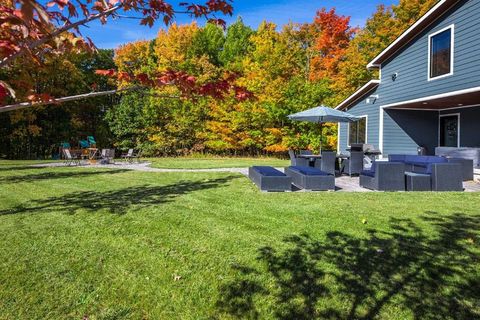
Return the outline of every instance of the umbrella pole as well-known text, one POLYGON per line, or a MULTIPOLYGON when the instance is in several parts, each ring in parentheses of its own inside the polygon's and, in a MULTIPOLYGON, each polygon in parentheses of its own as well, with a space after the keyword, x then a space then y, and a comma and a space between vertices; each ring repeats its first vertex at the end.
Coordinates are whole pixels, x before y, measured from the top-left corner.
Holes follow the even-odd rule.
POLYGON ((320 123, 320 148, 319 153, 321 156, 322 151, 323 137, 323 123, 320 123))

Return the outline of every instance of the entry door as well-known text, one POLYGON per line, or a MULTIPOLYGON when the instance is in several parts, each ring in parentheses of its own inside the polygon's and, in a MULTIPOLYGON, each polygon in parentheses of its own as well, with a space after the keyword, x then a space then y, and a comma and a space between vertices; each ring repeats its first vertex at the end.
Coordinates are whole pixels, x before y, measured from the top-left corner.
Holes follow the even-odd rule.
POLYGON ((459 115, 447 115, 440 117, 440 147, 459 147, 459 115))

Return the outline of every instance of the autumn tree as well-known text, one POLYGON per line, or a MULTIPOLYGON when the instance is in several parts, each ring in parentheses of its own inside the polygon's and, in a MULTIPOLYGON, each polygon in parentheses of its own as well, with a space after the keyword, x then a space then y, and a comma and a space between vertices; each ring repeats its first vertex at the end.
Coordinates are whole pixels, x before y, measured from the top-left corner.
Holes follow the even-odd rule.
POLYGON ((328 78, 332 79, 335 78, 338 72, 338 65, 345 57, 346 52, 350 42, 356 31, 357 30, 350 26, 350 17, 337 15, 335 9, 327 10, 323 8, 317 12, 313 23, 310 28, 315 33, 315 37, 313 47, 316 53, 311 62, 310 78, 313 80, 328 78))
MULTIPOLYGON (((50 106, 39 106, 17 110, 0 114, 0 126, 2 130, 0 137, 0 154, 12 158, 49 158, 58 152, 59 143, 64 141, 71 142, 74 147, 81 135, 95 135, 97 141, 103 145, 110 143, 111 135, 107 124, 104 120, 105 113, 111 105, 115 104, 115 96, 105 96, 90 99, 73 101, 58 105, 50 106)), ((61 96, 75 95, 90 90, 110 90, 115 87, 106 79, 95 74, 96 69, 113 68, 113 50, 99 50, 95 53, 65 54, 45 60, 42 68, 38 68, 34 63, 30 65, 24 64, 15 68, 2 69, 0 73, 7 71, 15 73, 7 78, 21 89, 21 82, 27 81, 42 90, 61 96)), ((30 92, 18 89, 16 94, 26 96, 30 92)))
POLYGON ((230 25, 227 29, 223 49, 220 53, 220 60, 222 61, 223 65, 232 70, 242 70, 240 65, 241 61, 245 56, 251 49, 252 44, 250 38, 255 32, 249 27, 244 24, 243 20, 239 17, 236 22, 230 25))

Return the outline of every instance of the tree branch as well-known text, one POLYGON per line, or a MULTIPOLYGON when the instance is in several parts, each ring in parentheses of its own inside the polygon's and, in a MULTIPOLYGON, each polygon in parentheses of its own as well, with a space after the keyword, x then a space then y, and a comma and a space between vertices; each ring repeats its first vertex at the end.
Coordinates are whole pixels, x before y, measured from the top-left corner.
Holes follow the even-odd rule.
MULTIPOLYGON (((150 88, 139 86, 134 86, 125 88, 106 91, 98 92, 92 92, 84 94, 77 95, 53 99, 47 101, 33 102, 25 102, 16 104, 1 106, 0 109, 0 113, 22 109, 35 106, 39 106, 55 104, 97 97, 109 95, 124 92, 137 90, 148 89, 150 88)), ((175 99, 179 99, 181 97, 177 95, 151 94, 150 95, 161 98, 175 99)))
POLYGON ((133 87, 111 90, 107 91, 95 92, 59 98, 46 101, 32 102, 24 102, 16 104, 8 105, 0 107, 0 113, 10 111, 22 109, 34 106, 38 106, 54 104, 85 99, 103 96, 128 91, 138 90, 144 88, 139 86, 133 86, 133 87))
POLYGON ((0 67, 4 67, 12 61, 28 52, 56 37, 62 33, 77 27, 85 24, 89 22, 100 18, 107 15, 111 14, 120 9, 124 5, 120 4, 109 9, 76 22, 57 29, 53 33, 49 34, 42 38, 32 42, 28 45, 17 52, 3 59, 0 63, 0 67))

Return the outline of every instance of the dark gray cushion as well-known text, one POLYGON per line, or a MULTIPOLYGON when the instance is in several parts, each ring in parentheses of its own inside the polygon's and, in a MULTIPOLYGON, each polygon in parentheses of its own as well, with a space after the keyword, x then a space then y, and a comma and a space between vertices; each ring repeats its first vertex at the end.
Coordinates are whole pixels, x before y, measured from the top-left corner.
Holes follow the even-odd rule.
POLYGON ((253 166, 252 168, 259 173, 264 176, 286 176, 285 174, 278 170, 272 167, 268 166, 253 166))
POLYGON ((328 176, 329 174, 318 169, 313 167, 292 166, 291 166, 290 169, 293 170, 294 170, 308 176, 328 176))
POLYGON ((375 171, 373 170, 363 170, 361 173, 361 175, 372 177, 375 177, 375 171))

